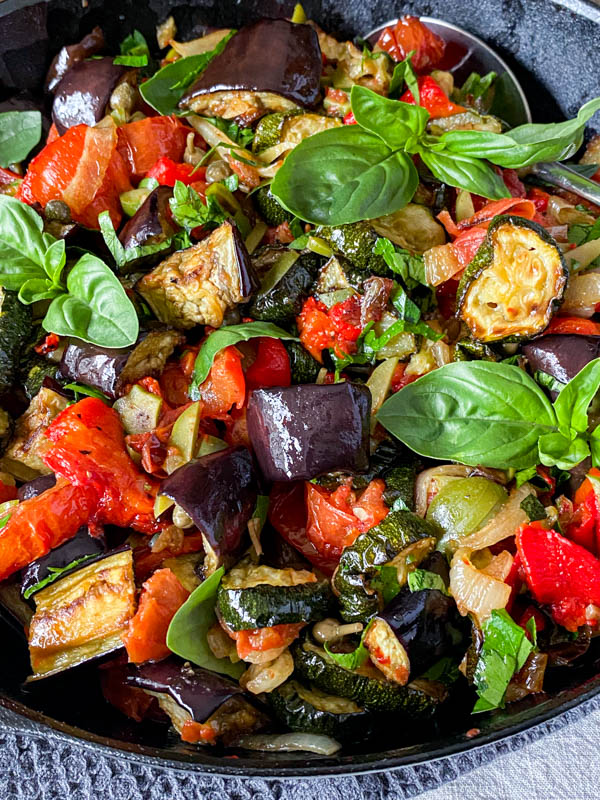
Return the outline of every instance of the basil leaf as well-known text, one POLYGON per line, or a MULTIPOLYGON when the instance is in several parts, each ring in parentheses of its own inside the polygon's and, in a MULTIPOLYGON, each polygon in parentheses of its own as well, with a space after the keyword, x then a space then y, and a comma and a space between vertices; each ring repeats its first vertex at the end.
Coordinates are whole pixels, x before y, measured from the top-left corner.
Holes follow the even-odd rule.
POLYGON ((0 167, 6 167, 24 160, 41 139, 42 128, 40 111, 9 111, 0 113, 0 167))
POLYGON ((37 583, 30 586, 23 592, 23 598, 28 599, 35 593, 59 579, 63 577, 67 572, 97 557, 97 554, 90 554, 74 560, 62 568, 49 567, 49 574, 37 583))
POLYGON ((238 679, 244 671, 246 665, 242 662, 233 663, 227 658, 215 658, 207 642, 207 631, 216 621, 215 610, 216 596, 225 568, 221 567, 197 587, 175 614, 168 628, 166 640, 167 647, 174 653, 184 659, 204 668, 238 679))
POLYGON ((591 432, 589 443, 592 459, 592 465, 596 467, 600 466, 600 428, 598 427, 591 432))
POLYGON ((377 136, 361 129, 358 125, 330 129, 309 137, 292 150, 277 173, 271 185, 271 192, 285 209, 302 219, 314 224, 339 225, 384 216, 402 208, 412 199, 418 184, 418 174, 410 157, 400 152, 394 152, 377 136))
POLYGON ((458 92, 456 98, 456 102, 463 105, 468 100, 472 102, 484 96, 489 90, 497 77, 497 73, 492 71, 483 76, 473 71, 466 80, 458 92))
POLYGON ((452 686, 460 677, 461 674, 455 661, 449 656, 443 657, 419 677, 420 678, 433 681, 437 681, 448 687, 452 686))
POLYGON ((329 658, 342 667, 349 670, 354 670, 362 666, 368 660, 369 656, 368 650, 364 646, 364 640, 370 625, 370 624, 363 630, 359 644, 355 650, 349 653, 335 653, 330 650, 326 642, 324 648, 329 658))
POLYGON ((399 275, 409 290, 420 284, 427 286, 425 278, 425 272, 423 256, 415 254, 396 246, 388 239, 381 237, 376 242, 373 251, 374 254, 382 255, 386 264, 391 271, 399 275))
POLYGON ((111 406, 111 401, 104 393, 99 390, 89 386, 75 382, 63 385, 63 389, 71 390, 75 395, 76 401, 79 400, 79 396, 87 396, 96 398, 101 400, 111 406))
POLYGON ((45 269, 47 246, 43 236, 43 223, 41 218, 31 207, 8 195, 0 195, 0 285, 6 289, 18 292, 22 284, 31 279, 44 279, 46 275, 45 269))
POLYGON ((42 323, 45 330, 64 336, 72 336, 105 347, 114 348, 125 347, 136 342, 139 331, 139 323, 135 309, 118 279, 105 263, 92 254, 85 254, 76 264, 70 272, 67 279, 67 289, 69 293, 54 299, 42 323))
POLYGON ((506 198, 511 196, 503 180, 488 166, 481 159, 444 151, 436 151, 423 147, 418 150, 423 161, 437 179, 447 184, 494 200, 506 198))
POLYGON ((533 478, 537 475, 537 466, 534 466, 518 471, 515 475, 516 488, 518 488, 533 478))
POLYGON ((351 108, 357 123, 364 129, 378 136, 387 145, 393 149, 402 148, 409 140, 420 136, 424 133, 430 115, 424 108, 384 97, 365 87, 354 85, 351 91, 351 108))
POLYGON ((378 566, 374 566, 373 569, 377 574, 370 580, 370 587, 380 593, 383 600, 384 606, 391 602, 397 594, 401 591, 402 587, 398 580, 398 570, 396 566, 388 564, 378 566))
POLYGON ((31 304, 42 300, 53 299, 64 293, 64 288, 56 285, 46 278, 34 278, 26 281, 22 284, 18 294, 18 300, 24 304, 31 304))
POLYGON ((214 195, 207 195, 205 204, 198 193, 191 187, 180 181, 175 181, 173 196, 169 201, 170 208, 173 218, 177 224, 188 232, 199 226, 205 226, 216 227, 227 219, 227 215, 223 210, 214 195))
POLYGON ((112 256, 116 265, 120 268, 139 259, 153 254, 171 249, 175 237, 156 244, 137 246, 133 248, 125 248, 120 241, 112 223, 109 212, 104 210, 98 217, 100 228, 104 241, 112 256))
POLYGON ((212 51, 179 59, 158 70, 151 78, 140 85, 140 93, 144 101, 162 115, 181 114, 189 113, 178 108, 178 104, 185 91, 204 70, 210 61, 224 50, 227 43, 236 32, 232 29, 217 45, 212 51))
POLYGON ((147 66, 148 62, 148 55, 122 55, 114 58, 113 63, 116 65, 121 65, 131 67, 142 67, 147 66))
POLYGON ((408 586, 411 592, 414 592, 426 589, 433 589, 438 590, 447 595, 448 593, 446 586, 440 575, 423 569, 416 569, 408 574, 408 586))
POLYGON ((584 439, 577 437, 572 438, 559 432, 541 435, 538 445, 540 462, 546 466, 556 466, 563 470, 570 470, 591 454, 589 447, 584 439))
POLYGON ((557 431, 557 421, 551 404, 536 383, 520 368, 500 363, 475 361, 451 363, 425 375, 393 395, 384 403, 377 416, 378 421, 391 433, 419 454, 441 460, 453 460, 470 465, 480 465, 504 469, 508 468, 523 469, 539 464, 537 444, 540 436, 557 431))
POLYGON ((547 515, 546 511, 543 505, 535 495, 531 494, 524 498, 519 507, 525 512, 530 522, 546 519, 547 515))
POLYGON ((205 119, 227 135, 233 141, 245 149, 253 140, 255 135, 252 128, 243 128, 233 121, 220 118, 214 117, 205 119))
POLYGON ((551 375, 543 371, 537 370, 534 375, 534 379, 540 386, 556 393, 560 393, 566 384, 559 381, 551 375))
POLYGON ((554 402, 554 408, 558 422, 560 432, 566 435, 572 430, 578 433, 585 433, 588 428, 588 408, 600 387, 600 357, 587 364, 573 379, 568 382, 554 402))
POLYGON ((135 29, 132 33, 127 36, 120 44, 120 51, 121 55, 145 55, 149 58, 150 52, 147 42, 143 34, 139 30, 135 29))
POLYGON ((53 283, 58 284, 60 279, 61 274, 66 262, 66 257, 65 242, 63 238, 52 242, 45 253, 44 266, 45 272, 53 283))
POLYGON ((193 377, 189 392, 191 398, 196 401, 200 397, 198 388, 207 378, 216 355, 223 349, 229 346, 258 337, 266 337, 280 339, 298 340, 297 338, 272 323, 258 321, 222 327, 211 333, 203 344, 196 358, 193 377))
POLYGON ((472 713, 490 710, 504 706, 504 695, 513 675, 521 669, 533 649, 533 645, 528 640, 523 629, 513 621, 506 610, 492 610, 491 616, 484 622, 482 627, 484 638, 483 643, 473 677, 479 698, 472 713))
POLYGON ((398 63, 394 68, 388 92, 389 98, 395 98, 400 94, 405 83, 412 94, 416 104, 420 105, 420 95, 417 76, 412 65, 411 59, 417 51, 413 50, 408 53, 404 61, 398 63))

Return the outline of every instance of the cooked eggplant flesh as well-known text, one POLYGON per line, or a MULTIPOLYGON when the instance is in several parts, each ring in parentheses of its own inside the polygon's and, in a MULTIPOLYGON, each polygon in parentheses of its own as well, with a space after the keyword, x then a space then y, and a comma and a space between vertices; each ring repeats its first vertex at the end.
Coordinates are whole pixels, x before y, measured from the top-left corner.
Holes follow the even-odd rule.
POLYGON ((522 346, 522 351, 526 358, 532 371, 543 371, 562 383, 567 383, 573 378, 591 361, 599 357, 600 353, 600 336, 588 336, 573 334, 551 334, 522 346))
POLYGON ((135 612, 136 589, 134 580, 132 551, 127 548, 78 569, 37 592, 35 596, 36 610, 31 621, 28 639, 33 676, 29 680, 46 677, 116 650, 122 647, 121 635, 135 612))
POLYGON ((56 476, 53 472, 46 475, 40 476, 24 483, 19 487, 17 497, 20 502, 37 496, 48 489, 52 488, 56 483, 56 476))
POLYGON ((94 126, 104 117, 112 92, 128 68, 113 63, 113 58, 101 58, 75 62, 68 70, 56 88, 52 111, 53 120, 59 133, 63 134, 71 127, 80 124, 94 126))
POLYGON ((158 186, 148 196, 144 202, 119 233, 119 240, 126 249, 161 243, 176 231, 169 221, 169 201, 173 193, 171 187, 165 186, 158 186))
POLYGON ((64 46, 53 59, 46 78, 46 89, 51 92, 55 89, 66 73, 76 63, 99 53, 105 46, 105 41, 102 29, 97 26, 78 43, 71 45, 64 46))

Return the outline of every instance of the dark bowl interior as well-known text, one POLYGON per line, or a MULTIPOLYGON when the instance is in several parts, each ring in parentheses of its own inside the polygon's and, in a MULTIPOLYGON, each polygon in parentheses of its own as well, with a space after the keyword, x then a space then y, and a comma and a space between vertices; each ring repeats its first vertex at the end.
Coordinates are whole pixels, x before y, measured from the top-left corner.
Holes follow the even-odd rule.
MULTIPOLYGON (((66 674, 24 686, 30 668, 25 640, 6 620, 0 619, 0 631, 4 644, 0 652, 0 704, 22 716, 23 726, 38 730, 46 725, 98 747, 108 747, 128 757, 148 759, 163 765, 230 775, 277 777, 347 774, 407 765, 458 752, 511 735, 577 705, 600 691, 600 642, 574 667, 548 671, 547 694, 533 696, 494 713, 470 717, 472 698, 468 690, 458 694, 438 720, 418 729, 413 724, 382 732, 382 740, 357 747, 330 758, 293 754, 238 753, 233 760, 210 748, 202 749, 185 745, 162 724, 133 724, 102 700, 95 666, 77 668, 66 674), (467 733, 476 726, 477 736, 467 733)), ((330 31, 351 35, 365 34, 379 24, 403 12, 438 17, 467 28, 496 47, 514 69, 528 95, 535 121, 549 121, 573 114, 586 101, 598 94, 597 63, 594 45, 599 34, 600 8, 586 0, 562 0, 561 4, 539 0, 442 0, 378 3, 373 0, 304 0, 305 11, 330 31)), ((140 28, 150 41, 157 23, 173 12, 184 38, 192 38, 196 24, 238 25, 261 16, 290 16, 294 0, 202 0, 179 4, 165 0, 88 0, 56 0, 29 6, 22 0, 5 0, 0 5, 0 101, 22 89, 38 94, 50 59, 63 44, 76 41, 98 23, 115 46, 132 28, 140 28)))

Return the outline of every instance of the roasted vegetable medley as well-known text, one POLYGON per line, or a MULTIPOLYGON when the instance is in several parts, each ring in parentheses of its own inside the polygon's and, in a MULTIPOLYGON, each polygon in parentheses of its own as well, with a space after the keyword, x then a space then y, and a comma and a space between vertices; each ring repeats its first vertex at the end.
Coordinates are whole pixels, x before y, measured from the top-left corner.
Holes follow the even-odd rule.
POLYGON ((571 159, 576 171, 600 181, 600 138, 583 139, 600 99, 590 100, 571 121, 510 127, 505 120, 495 72, 456 83, 444 41, 415 17, 403 17, 373 41, 337 41, 296 8, 293 19, 263 19, 240 30, 195 28, 193 39, 170 18, 157 28, 157 45, 130 31, 116 56, 98 27, 54 57, 39 108, 18 94, 0 104, 0 601, 27 636, 33 682, 85 665, 108 702, 141 725, 169 724, 189 744, 329 753, 428 721, 456 697, 474 716, 543 692, 548 673, 584 656, 600 622, 600 421, 600 208, 541 182, 529 170, 536 162, 571 159))

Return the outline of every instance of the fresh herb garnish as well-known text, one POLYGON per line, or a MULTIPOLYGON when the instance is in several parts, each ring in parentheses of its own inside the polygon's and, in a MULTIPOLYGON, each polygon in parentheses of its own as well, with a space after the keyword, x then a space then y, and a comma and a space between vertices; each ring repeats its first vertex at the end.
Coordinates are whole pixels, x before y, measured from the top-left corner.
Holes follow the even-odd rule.
POLYGON ((42 132, 41 112, 33 110, 34 111, 9 111, 0 113, 0 167, 6 167, 24 160, 40 140, 42 132))
POLYGON ((199 226, 212 228, 217 226, 227 219, 227 215, 214 195, 210 194, 206 195, 206 203, 203 202, 200 196, 193 188, 180 181, 176 181, 172 197, 169 201, 172 217, 177 224, 188 232, 199 226))
POLYGON ((110 399, 102 392, 94 388, 81 383, 73 382, 63 386, 63 388, 72 391, 75 395, 75 403, 82 397, 87 396, 96 398, 101 400, 110 406, 111 402, 110 399))
POLYGON ((492 71, 483 76, 476 72, 472 72, 465 81, 462 86, 456 93, 456 102, 459 104, 470 104, 486 95, 494 83, 498 74, 492 71))
POLYGON ((97 557, 97 554, 90 554, 74 560, 62 568, 49 567, 49 574, 37 583, 30 586, 23 592, 23 598, 28 599, 35 593, 56 581, 69 571, 84 564, 97 557))
POLYGON ((436 589, 444 594, 448 594, 446 586, 440 575, 423 569, 416 569, 408 574, 408 586, 411 592, 415 592, 425 589, 436 589))
POLYGON ((325 643, 324 648, 330 659, 345 669, 352 670, 356 669, 364 664, 368 660, 369 656, 368 650, 364 647, 364 640, 370 626, 368 624, 363 631, 358 645, 356 649, 349 653, 338 653, 331 651, 327 643, 325 643))
POLYGON ((397 594, 401 591, 402 587, 398 580, 398 568, 392 564, 385 564, 380 566, 374 566, 373 568, 376 574, 370 581, 371 588, 379 592, 383 600, 384 607, 391 602, 397 594))
POLYGON ((254 138, 254 129, 242 127, 233 121, 215 117, 205 119, 224 133, 233 141, 245 150, 251 144, 254 138))
POLYGON ((132 67, 143 67, 148 65, 150 56, 149 48, 145 38, 141 32, 136 29, 124 39, 120 46, 120 53, 122 54, 114 59, 114 64, 132 67))
MULTIPOLYGON (((164 241, 155 244, 138 246, 131 248, 125 248, 120 241, 114 227, 108 211, 104 211, 98 217, 100 228, 104 241, 114 260, 116 265, 120 269, 142 258, 161 252, 172 249, 176 237, 169 238, 164 241)), ((181 241, 181 247, 189 246, 191 243, 181 241)))
POLYGON ((520 507, 527 515, 530 522, 546 519, 547 515, 546 511, 543 505, 535 495, 531 494, 524 498, 524 500, 520 503, 520 507))
POLYGON ((382 255, 385 262, 389 269, 400 276, 407 289, 412 289, 419 285, 427 286, 425 278, 425 270, 423 256, 411 253, 407 250, 397 247, 388 239, 381 237, 377 239, 373 251, 374 255, 382 255))
POLYGON ((405 83, 411 92, 416 103, 420 105, 420 96, 418 84, 418 79, 411 60, 416 51, 413 50, 407 54, 406 58, 395 65, 388 93, 388 97, 393 98, 397 98, 402 92, 403 87, 405 83))
POLYGON ((542 387, 554 392, 559 393, 564 388, 565 384, 555 378, 551 375, 542 371, 537 370, 534 375, 535 381, 542 387))

